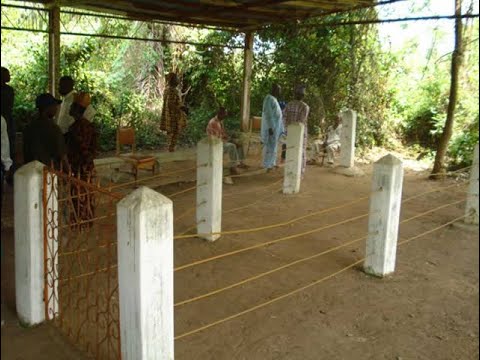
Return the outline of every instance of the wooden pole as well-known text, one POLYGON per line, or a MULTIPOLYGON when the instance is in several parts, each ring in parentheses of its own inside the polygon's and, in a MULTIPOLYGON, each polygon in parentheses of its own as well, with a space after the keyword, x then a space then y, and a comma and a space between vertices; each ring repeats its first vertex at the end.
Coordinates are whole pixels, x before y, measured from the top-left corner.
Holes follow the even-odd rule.
POLYGON ((49 52, 48 56, 49 62, 49 91, 53 96, 58 97, 58 83, 60 76, 60 9, 57 5, 49 9, 49 52))
POLYGON ((241 130, 245 132, 249 131, 250 113, 250 108, 251 86, 252 71, 253 61, 253 50, 254 36, 252 32, 248 32, 245 36, 244 59, 244 67, 243 86, 241 106, 241 130))

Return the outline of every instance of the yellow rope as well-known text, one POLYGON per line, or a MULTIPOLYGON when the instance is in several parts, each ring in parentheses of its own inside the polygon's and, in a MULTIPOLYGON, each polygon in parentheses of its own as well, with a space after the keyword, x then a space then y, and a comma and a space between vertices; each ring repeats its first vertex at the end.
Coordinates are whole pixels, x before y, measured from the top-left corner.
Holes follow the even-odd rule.
POLYGON ((194 190, 198 188, 200 186, 198 185, 192 187, 173 193, 174 194, 164 195, 166 196, 170 198, 171 198, 178 195, 194 190))
POLYGON ((174 269, 174 271, 179 271, 191 267, 209 262, 215 260, 241 253, 247 251, 270 245, 284 241, 296 238, 340 225, 360 219, 368 216, 368 212, 359 216, 354 217, 332 224, 320 227, 312 230, 306 231, 301 233, 288 236, 282 237, 278 239, 254 245, 215 256, 205 259, 193 262, 192 263, 180 266, 174 269))
POLYGON ((174 219, 174 223, 176 221, 178 221, 187 215, 193 212, 195 212, 196 208, 197 207, 192 207, 190 208, 174 219))
POLYGON ((441 173, 443 172, 429 174, 429 176, 437 176, 441 175, 442 176, 446 176, 461 172, 469 169, 473 167, 472 166, 468 166, 463 168, 455 170, 456 171, 445 172, 441 173))
POLYGON ((154 176, 149 177, 136 180, 137 181, 132 181, 116 185, 106 187, 109 189, 114 189, 124 187, 126 187, 130 185, 135 185, 141 182, 144 182, 152 180, 158 178, 185 172, 196 169, 198 167, 193 167, 185 169, 184 169, 156 175, 154 176))
MULTIPOLYGON (((266 276, 294 265, 319 257, 348 246, 358 242, 367 238, 368 235, 356 239, 329 249, 305 258, 294 261, 279 267, 257 275, 219 289, 210 292, 190 299, 185 300, 175 304, 175 306, 180 306, 203 299, 220 293, 266 276)), ((443 208, 454 205, 461 202, 466 200, 461 200, 459 201, 440 206, 436 208, 411 217, 401 222, 400 224, 403 224, 435 211, 437 211, 443 208)))
POLYGON ((433 193, 438 192, 444 191, 454 187, 458 187, 464 185, 468 183, 468 181, 464 181, 466 182, 462 182, 459 184, 455 184, 447 186, 439 187, 432 190, 427 191, 420 194, 415 195, 402 200, 402 203, 408 202, 415 199, 425 195, 433 193))
MULTIPOLYGON (((221 324, 262 308, 310 288, 336 276, 354 267, 363 262, 366 258, 362 258, 339 270, 331 274, 321 278, 309 284, 267 301, 235 314, 198 328, 175 337, 175 340, 179 340, 215 326, 221 324)), ((464 215, 438 227, 403 241, 398 244, 400 246, 423 236, 427 235, 456 222, 461 219, 465 218, 465 215, 464 215)))
POLYGON ((259 189, 253 189, 241 192, 233 192, 228 194, 224 194, 223 197, 228 197, 242 195, 249 193, 258 193, 258 192, 266 190, 266 189, 275 185, 284 180, 283 179, 283 178, 280 179, 270 184, 259 189))
MULTIPOLYGON (((239 234, 253 232, 261 231, 274 228, 286 226, 296 222, 310 217, 340 209, 346 207, 350 206, 356 203, 360 202, 369 198, 369 196, 365 196, 353 201, 337 206, 313 212, 290 220, 285 222, 273 224, 255 228, 244 229, 227 231, 215 233, 212 233, 212 235, 218 235, 216 234, 224 235, 239 234)), ((198 235, 194 234, 193 235, 183 236, 176 237, 176 239, 182 239, 195 237, 198 235)), ((263 201, 264 199, 258 200, 263 201)))
POLYGON ((206 298, 220 293, 247 283, 261 278, 279 271, 297 264, 319 257, 327 254, 342 248, 353 244, 367 238, 367 236, 362 237, 335 247, 329 249, 305 258, 300 259, 289 263, 274 269, 267 271, 233 284, 224 287, 210 292, 196 297, 179 302, 174 305, 175 307, 180 306, 206 298))
POLYGON ((434 212, 441 209, 454 205, 461 203, 467 200, 463 199, 458 201, 457 201, 443 205, 433 209, 427 211, 416 215, 408 219, 401 221, 400 224, 402 224, 418 218, 422 217, 426 215, 434 212))

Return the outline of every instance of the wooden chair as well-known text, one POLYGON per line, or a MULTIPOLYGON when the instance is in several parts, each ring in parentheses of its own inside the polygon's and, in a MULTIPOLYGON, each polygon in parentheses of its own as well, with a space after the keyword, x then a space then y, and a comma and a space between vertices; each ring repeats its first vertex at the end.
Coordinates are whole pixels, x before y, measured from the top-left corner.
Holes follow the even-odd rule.
POLYGON ((117 129, 116 140, 116 156, 120 158, 132 166, 132 172, 136 181, 138 177, 138 172, 140 169, 152 171, 152 175, 156 173, 157 167, 157 162, 156 158, 152 155, 135 155, 136 149, 135 129, 131 127, 120 127, 117 129), (131 154, 121 154, 121 150, 123 145, 127 145, 131 146, 131 154))
POLYGON ((246 157, 249 154, 251 145, 253 145, 256 147, 261 149, 261 138, 260 134, 261 124, 261 117, 252 116, 250 119, 248 137, 247 142, 247 146, 246 157))

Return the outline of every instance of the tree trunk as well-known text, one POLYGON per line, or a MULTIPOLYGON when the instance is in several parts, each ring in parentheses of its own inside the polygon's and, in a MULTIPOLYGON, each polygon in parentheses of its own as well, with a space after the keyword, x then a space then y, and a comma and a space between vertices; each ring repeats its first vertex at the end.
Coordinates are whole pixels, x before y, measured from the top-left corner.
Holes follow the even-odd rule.
POLYGON ((461 8, 462 0, 455 0, 455 15, 458 16, 455 21, 455 48, 452 55, 451 74, 451 80, 449 100, 446 122, 441 136, 438 143, 436 155, 433 170, 430 176, 431 179, 439 179, 445 171, 445 157, 452 134, 453 130, 454 117, 457 99, 457 93, 459 78, 459 70, 461 66, 463 53, 462 34, 462 20, 459 16, 461 15, 461 8))

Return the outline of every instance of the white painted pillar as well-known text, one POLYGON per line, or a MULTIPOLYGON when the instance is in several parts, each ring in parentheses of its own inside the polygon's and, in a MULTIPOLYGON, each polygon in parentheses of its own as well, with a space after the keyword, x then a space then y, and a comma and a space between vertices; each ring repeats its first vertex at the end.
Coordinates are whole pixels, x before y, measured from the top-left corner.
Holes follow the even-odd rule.
POLYGON ((288 125, 287 134, 287 146, 286 159, 284 169, 284 175, 283 194, 295 194, 299 192, 300 188, 302 173, 301 173, 303 158, 304 125, 304 124, 299 123, 288 125))
POLYGON ((470 174, 470 181, 467 195, 466 214, 465 223, 470 224, 479 225, 479 144, 477 143, 474 150, 474 155, 473 162, 470 174))
POLYGON ((341 143, 340 159, 339 166, 349 168, 354 166, 355 152, 356 126, 357 115, 355 111, 351 110, 346 110, 340 114, 342 118, 342 130, 340 139, 341 143))
POLYGON ((146 187, 140 187, 117 204, 118 263, 121 346, 122 360, 174 360, 174 317, 173 256, 173 205, 171 200, 160 194, 146 187))
POLYGON ((222 209, 223 163, 223 143, 220 139, 213 137, 209 137, 200 141, 197 146, 197 208, 196 212, 197 228, 197 233, 206 235, 200 235, 198 236, 209 241, 216 241, 221 235, 209 235, 221 231, 222 209))
POLYGON ((387 155, 375 163, 373 176, 368 231, 369 233, 366 248, 366 258, 364 266, 365 272, 372 275, 382 277, 393 272, 395 268, 396 254, 403 182, 403 165, 401 161, 392 155, 387 155))
POLYGON ((15 258, 15 276, 16 306, 19 320, 26 325, 35 325, 41 323, 45 320, 44 291, 44 258, 42 189, 43 191, 43 164, 37 161, 33 161, 23 166, 14 173, 14 206, 15 246, 14 254, 15 258))

